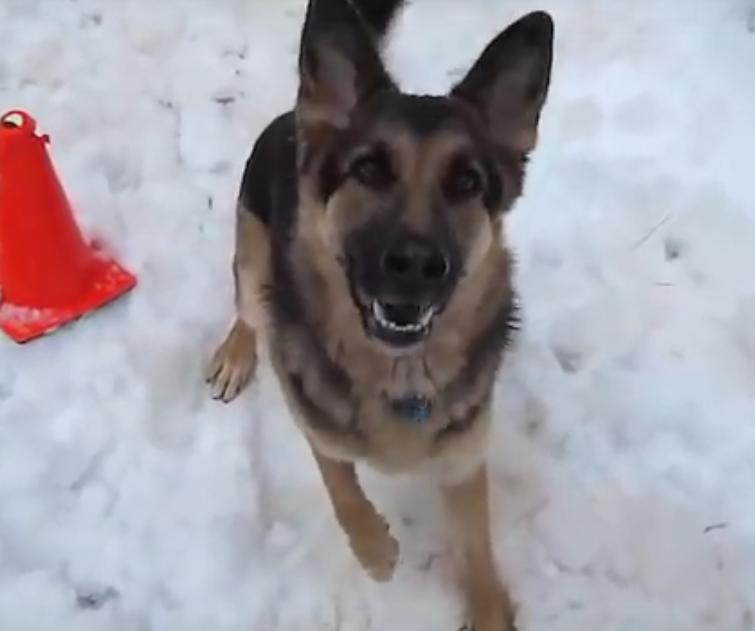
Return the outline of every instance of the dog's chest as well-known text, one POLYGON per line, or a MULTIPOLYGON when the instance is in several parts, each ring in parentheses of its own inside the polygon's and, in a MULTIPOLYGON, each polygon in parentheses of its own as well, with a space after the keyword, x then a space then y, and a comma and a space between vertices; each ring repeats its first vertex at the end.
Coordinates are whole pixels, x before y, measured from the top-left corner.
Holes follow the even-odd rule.
POLYGON ((432 361, 427 357, 403 358, 387 358, 361 353, 350 357, 339 355, 340 370, 333 370, 329 354, 307 353, 308 363, 279 372, 294 412, 300 425, 321 450, 334 456, 365 459, 378 468, 394 471, 414 467, 419 462, 433 458, 448 445, 449 440, 472 431, 487 400, 487 393, 460 406, 458 400, 452 400, 453 389, 442 369, 434 372, 432 361))
POLYGON ((482 430, 486 428, 488 419, 483 412, 484 403, 467 408, 467 414, 461 417, 452 416, 446 392, 442 390, 431 395, 409 392, 400 396, 390 395, 386 391, 370 393, 355 400, 355 415, 351 430, 361 443, 363 451, 359 455, 376 468, 389 473, 415 469, 422 464, 434 461, 449 453, 458 454, 466 450, 459 448, 462 444, 479 441, 482 430))

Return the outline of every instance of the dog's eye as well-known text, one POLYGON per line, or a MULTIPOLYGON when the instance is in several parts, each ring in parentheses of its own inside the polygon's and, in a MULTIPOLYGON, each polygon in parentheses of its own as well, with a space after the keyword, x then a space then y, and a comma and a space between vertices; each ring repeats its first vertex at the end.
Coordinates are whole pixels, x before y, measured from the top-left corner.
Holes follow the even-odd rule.
POLYGON ((453 170, 449 175, 444 186, 446 195, 451 201, 458 202, 466 200, 475 196, 481 193, 483 188, 483 181, 480 172, 475 168, 471 166, 467 166, 462 168, 453 170))
POLYGON ((387 162, 383 157, 376 155, 367 155, 356 159, 352 165, 350 171, 353 176, 359 183, 368 188, 379 189, 387 187, 392 182, 392 174, 389 166, 387 162))

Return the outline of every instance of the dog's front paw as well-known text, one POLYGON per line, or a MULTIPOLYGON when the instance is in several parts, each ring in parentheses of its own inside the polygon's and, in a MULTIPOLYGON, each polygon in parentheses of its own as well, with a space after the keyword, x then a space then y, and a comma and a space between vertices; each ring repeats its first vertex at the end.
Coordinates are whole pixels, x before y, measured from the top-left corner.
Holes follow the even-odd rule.
POLYGON ((229 402, 237 396, 253 376, 257 366, 256 341, 256 332, 238 319, 226 338, 214 354, 211 361, 206 374, 206 380, 210 387, 211 395, 213 399, 229 402))
POLYGON ((512 609, 508 597, 502 590, 496 588, 492 589, 483 589, 479 593, 471 595, 472 605, 472 631, 516 631, 512 609))
POLYGON ((376 516, 375 522, 363 531, 350 537, 350 547, 364 569, 374 581, 387 582, 392 578, 399 554, 399 545, 397 540, 390 534, 388 524, 380 517, 376 516))

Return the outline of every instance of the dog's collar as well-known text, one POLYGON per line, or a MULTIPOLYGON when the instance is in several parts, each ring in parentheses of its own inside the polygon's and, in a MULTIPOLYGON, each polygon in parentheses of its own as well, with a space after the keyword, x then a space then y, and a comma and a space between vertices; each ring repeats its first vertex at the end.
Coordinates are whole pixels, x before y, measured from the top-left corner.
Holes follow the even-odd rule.
POLYGON ((420 424, 425 422, 430 418, 431 412, 431 401, 426 397, 421 395, 413 394, 398 399, 394 399, 390 402, 393 412, 403 420, 413 423, 420 424))

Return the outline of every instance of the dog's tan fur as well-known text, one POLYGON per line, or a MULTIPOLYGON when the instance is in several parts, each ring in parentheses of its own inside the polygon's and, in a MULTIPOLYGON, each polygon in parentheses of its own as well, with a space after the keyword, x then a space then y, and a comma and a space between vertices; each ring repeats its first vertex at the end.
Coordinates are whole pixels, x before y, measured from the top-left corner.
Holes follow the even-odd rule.
MULTIPOLYGON (((319 50, 318 66, 329 65, 329 85, 308 70, 304 59, 296 114, 299 149, 296 219, 285 242, 273 240, 271 228, 258 218, 266 216, 267 209, 249 207, 250 195, 239 199, 234 267, 237 319, 212 360, 208 377, 215 397, 230 401, 255 372, 259 339, 267 342, 272 363, 292 414, 310 444, 338 520, 358 561, 375 580, 389 580, 398 558, 398 546, 382 516, 363 493, 354 464, 361 461, 387 473, 428 470, 442 489, 466 564, 462 575, 475 631, 513 630, 513 611, 496 569, 492 550, 485 451, 491 420, 491 393, 500 353, 483 353, 487 339, 507 326, 513 304, 512 273, 500 211, 491 213, 478 195, 458 204, 447 220, 464 267, 445 309, 436 317, 431 335, 413 352, 393 353, 367 333, 344 268, 345 246, 350 234, 368 225, 376 208, 401 207, 400 223, 417 235, 430 234, 439 218, 433 201, 452 157, 466 150, 475 137, 462 123, 441 126, 431 133, 421 133, 394 116, 366 115, 356 124, 350 113, 360 100, 354 89, 358 69, 339 51, 326 46, 319 50), (336 130, 351 125, 366 139, 378 139, 389 150, 398 178, 389 190, 373 189, 347 179, 325 200, 321 192, 324 155, 316 150, 329 144, 336 130), (293 320, 275 316, 267 295, 282 280, 275 275, 276 248, 286 247, 287 282, 295 291, 301 312, 293 320), (419 425, 392 419, 387 403, 409 395, 420 395, 433 402, 428 419, 419 425)), ((500 208, 508 209, 521 192, 525 154, 535 145, 537 116, 545 93, 516 110, 511 85, 497 104, 512 111, 502 113, 506 122, 493 131, 505 149, 499 153, 496 170, 504 185, 500 208)), ((462 122, 468 114, 460 107, 462 122)))

